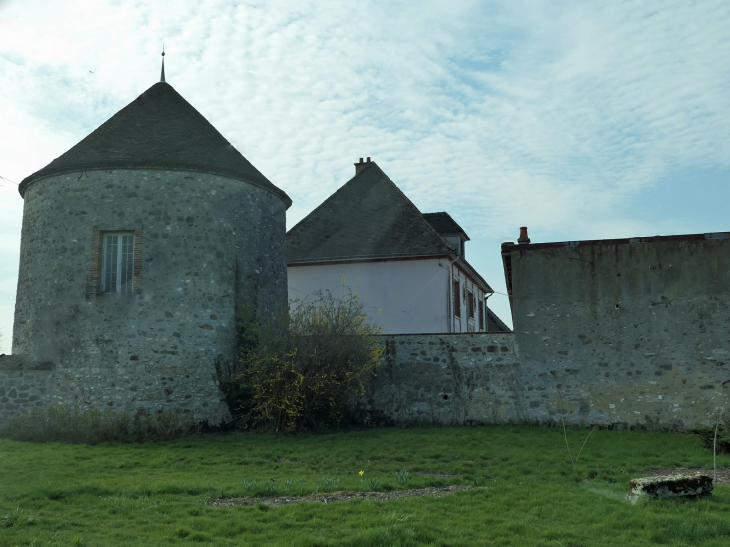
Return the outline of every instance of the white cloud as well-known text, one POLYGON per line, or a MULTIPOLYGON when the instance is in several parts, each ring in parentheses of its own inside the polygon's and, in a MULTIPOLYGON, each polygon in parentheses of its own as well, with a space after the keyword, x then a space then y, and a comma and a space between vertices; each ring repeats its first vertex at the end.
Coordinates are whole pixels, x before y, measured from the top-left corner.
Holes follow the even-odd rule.
MULTIPOLYGON (((728 66, 730 7, 725 1, 679 2, 404 2, 364 1, 236 2, 220 0, 165 2, 56 0, 42 3, 0 2, 0 81, 4 131, 0 132, 0 174, 18 182, 62 153, 155 82, 159 73, 159 47, 165 39, 167 79, 251 161, 295 200, 287 221, 292 226, 353 175, 356 158, 371 155, 422 211, 448 210, 472 235, 469 260, 497 287, 502 284, 498 242, 515 238, 518 226, 528 224, 534 240, 607 238, 661 233, 665 230, 693 231, 700 218, 679 218, 681 211, 667 211, 667 219, 644 218, 636 197, 654 187, 661 202, 660 180, 673 170, 712 165, 730 171, 730 70, 728 66), (477 239, 489 250, 476 248, 477 239)), ((1 239, 18 241, 18 199, 3 196, 1 239)), ((3 257, 3 272, 12 261, 12 252, 3 257)))

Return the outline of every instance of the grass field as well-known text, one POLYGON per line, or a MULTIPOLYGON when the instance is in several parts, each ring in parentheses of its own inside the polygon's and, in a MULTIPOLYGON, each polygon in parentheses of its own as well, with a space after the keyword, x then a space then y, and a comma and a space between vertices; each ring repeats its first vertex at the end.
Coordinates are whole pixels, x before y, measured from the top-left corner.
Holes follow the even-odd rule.
MULTIPOLYGON (((301 546, 522 545, 548 546, 655 545, 727 546, 730 542, 730 486, 718 485, 712 498, 698 500, 642 501, 633 505, 624 500, 629 478, 643 475, 649 468, 712 467, 712 453, 701 448, 696 437, 681 434, 596 431, 586 444, 575 472, 570 462, 561 429, 524 426, 489 426, 456 428, 383 429, 320 435, 275 436, 255 433, 198 436, 166 443, 80 445, 23 443, 0 440, 0 546, 135 545, 283 545, 301 546), (476 485, 480 488, 435 497, 416 497, 385 501, 359 500, 329 503, 302 503, 277 507, 259 506, 215 507, 211 502, 218 497, 241 497, 258 493, 300 495, 330 489, 358 490, 411 488, 451 485, 476 485)), ((575 454, 588 432, 567 431, 575 454)), ((730 457, 718 457, 718 466, 730 467, 730 457)))

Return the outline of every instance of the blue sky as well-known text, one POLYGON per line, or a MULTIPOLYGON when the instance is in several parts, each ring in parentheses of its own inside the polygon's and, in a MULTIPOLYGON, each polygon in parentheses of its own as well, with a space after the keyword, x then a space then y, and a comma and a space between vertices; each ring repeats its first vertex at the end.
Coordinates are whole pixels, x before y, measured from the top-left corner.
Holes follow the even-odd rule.
MULTIPOLYGON (((498 292, 505 292, 499 247, 502 241, 515 241, 520 226, 527 225, 533 242, 729 231, 724 208, 730 195, 730 5, 726 0, 634 2, 451 1, 447 2, 340 1, 112 0, 46 0, 42 4, 16 0, 0 0, 0 175, 17 183, 59 156, 159 79, 160 45, 165 40, 167 80, 240 151, 295 202, 286 219, 290 228, 351 177, 358 157, 371 156, 423 212, 448 211, 470 235, 466 257, 498 292)), ((14 184, 0 182, 0 352, 9 352, 23 204, 14 184)), ((507 298, 495 293, 489 304, 510 324, 507 298)))

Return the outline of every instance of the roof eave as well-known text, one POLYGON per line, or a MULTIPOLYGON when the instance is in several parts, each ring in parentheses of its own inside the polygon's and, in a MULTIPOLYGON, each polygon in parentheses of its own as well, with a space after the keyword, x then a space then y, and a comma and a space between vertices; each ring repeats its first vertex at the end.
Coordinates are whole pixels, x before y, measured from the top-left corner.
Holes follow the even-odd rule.
POLYGON ((364 255, 354 255, 338 257, 319 257, 303 259, 287 260, 287 266, 302 266, 309 265, 332 264, 355 261, 359 262, 376 261, 398 260, 438 258, 450 258, 455 255, 445 252, 443 253, 404 254, 400 253, 394 254, 364 255))
POLYGON ((266 186, 257 181, 249 179, 238 174, 224 170, 181 164, 174 164, 154 165, 150 164, 130 165, 123 165, 105 164, 101 165, 75 166, 67 169, 60 168, 43 172, 38 171, 22 180, 18 187, 18 191, 23 199, 27 188, 33 183, 48 178, 61 175, 75 173, 82 173, 86 171, 132 170, 182 171, 216 175, 236 179, 264 190, 280 198, 285 203, 287 210, 292 204, 292 200, 285 192, 272 184, 272 188, 266 186))
POLYGON ((461 267, 470 275, 471 275, 476 282, 485 292, 494 293, 493 289, 489 285, 464 258, 460 255, 456 260, 456 264, 461 267))

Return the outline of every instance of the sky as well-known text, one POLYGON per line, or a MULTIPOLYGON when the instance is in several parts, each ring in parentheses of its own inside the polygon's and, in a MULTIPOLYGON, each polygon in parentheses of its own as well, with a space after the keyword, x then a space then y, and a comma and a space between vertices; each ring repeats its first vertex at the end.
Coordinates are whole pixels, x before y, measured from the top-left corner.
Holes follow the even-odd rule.
POLYGON ((520 226, 527 226, 532 242, 562 241, 729 231, 730 167, 730 3, 725 0, 672 1, 488 1, 300 0, 296 1, 158 0, 0 0, 0 291, 0 353, 9 353, 18 267, 23 203, 15 184, 58 157, 159 80, 161 47, 164 40, 167 80, 251 162, 294 201, 287 213, 287 227, 293 226, 354 175, 353 163, 370 155, 422 212, 447 211, 470 235, 465 257, 496 291, 488 304, 509 325, 511 321, 500 254, 500 242, 517 240, 520 226))

